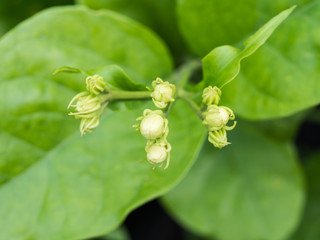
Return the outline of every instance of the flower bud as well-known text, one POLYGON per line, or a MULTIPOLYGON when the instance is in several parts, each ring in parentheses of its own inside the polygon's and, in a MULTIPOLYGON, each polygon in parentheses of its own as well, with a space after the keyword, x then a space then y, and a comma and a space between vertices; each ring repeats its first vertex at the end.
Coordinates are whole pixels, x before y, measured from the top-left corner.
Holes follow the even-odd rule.
POLYGON ((202 101, 205 104, 209 106, 210 105, 215 104, 213 105, 218 105, 219 101, 220 101, 221 91, 218 87, 214 86, 215 87, 209 86, 203 90, 202 101))
POLYGON ((101 108, 101 104, 99 98, 87 92, 84 92, 77 94, 71 101, 68 107, 74 107, 77 112, 73 113, 69 113, 69 115, 73 115, 77 118, 91 118, 95 116, 97 111, 101 108), (76 104, 72 105, 73 101, 77 101, 76 104))
POLYGON ((153 85, 154 90, 151 95, 152 97, 152 99, 156 107, 160 108, 164 108, 169 104, 167 103, 172 102, 176 99, 173 98, 173 96, 175 92, 175 85, 171 84, 168 82, 163 82, 163 80, 159 78, 156 79, 156 80, 152 82, 152 87, 153 85))
POLYGON ((163 117, 163 112, 160 110, 153 111, 148 109, 147 108, 144 112, 142 117, 137 118, 137 120, 141 120, 141 123, 137 125, 132 126, 134 127, 138 127, 138 129, 145 138, 149 140, 154 139, 160 138, 161 137, 166 138, 168 134, 169 129, 168 128, 168 121, 167 119, 163 117))
POLYGON ((150 114, 144 118, 141 123, 140 127, 140 131, 143 136, 148 139, 155 139, 160 137, 164 135, 165 131, 165 119, 161 116, 158 114, 150 114))
POLYGON ((104 91, 106 84, 103 78, 100 76, 96 74, 97 75, 89 76, 86 79, 86 87, 91 94, 99 95, 100 93, 104 91))
POLYGON ((167 162, 166 165, 164 168, 165 169, 169 166, 170 160, 170 156, 171 146, 167 141, 166 139, 159 139, 157 140, 150 140, 148 141, 145 149, 147 153, 147 160, 152 164, 154 164, 153 170, 156 166, 156 164, 161 163, 159 167, 161 167, 166 159, 167 162))
POLYGON ((76 111, 77 112, 70 112, 69 115, 73 115, 77 119, 81 118, 80 126, 80 130, 82 136, 83 135, 87 132, 91 132, 99 125, 100 121, 100 117, 106 104, 103 108, 101 105, 101 101, 99 97, 93 95, 88 92, 82 92, 78 94, 71 100, 71 101, 68 107, 74 107, 76 111), (72 103, 76 101, 75 105, 72 103))
POLYGON ((154 144, 148 149, 147 156, 148 161, 152 162, 153 163, 159 163, 164 162, 167 157, 167 152, 165 147, 160 145, 154 144))
POLYGON ((230 119, 234 119, 234 115, 231 109, 224 107, 219 107, 215 105, 211 105, 208 107, 208 111, 203 113, 204 121, 203 119, 203 124, 207 125, 209 131, 213 131, 218 130, 224 127, 230 119))
POLYGON ((223 128, 218 130, 209 132, 208 141, 212 143, 215 147, 220 148, 222 148, 230 144, 231 143, 227 141, 227 137, 226 130, 223 128))
POLYGON ((86 131, 87 132, 90 133, 99 125, 100 121, 100 115, 97 115, 97 116, 90 118, 82 118, 80 124, 80 129, 81 135, 84 135, 86 131))

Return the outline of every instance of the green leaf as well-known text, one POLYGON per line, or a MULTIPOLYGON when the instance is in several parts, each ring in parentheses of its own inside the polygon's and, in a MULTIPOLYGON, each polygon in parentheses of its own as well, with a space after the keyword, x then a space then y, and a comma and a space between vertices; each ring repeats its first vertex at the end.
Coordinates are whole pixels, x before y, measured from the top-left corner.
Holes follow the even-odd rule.
POLYGON ((105 233, 114 229, 125 217, 130 211, 143 203, 164 193, 184 175, 189 168, 201 147, 205 134, 205 130, 198 119, 184 103, 178 102, 169 119, 170 132, 168 141, 172 144, 171 163, 167 170, 160 169, 152 170, 152 166, 146 161, 144 148, 146 140, 130 126, 135 123, 135 118, 142 114, 143 109, 138 109, 134 111, 110 112, 106 113, 99 127, 94 133, 81 137, 78 132, 71 136, 49 151, 33 165, 0 187, 0 198, 1 202, 0 211, 2 230, 0 234, 0 239, 80 239, 105 233), (186 138, 184 129, 192 129, 186 138))
POLYGON ((196 163, 185 178, 163 198, 164 204, 175 217, 183 224, 198 233, 212 238, 216 237, 223 240, 248 240, 263 239, 268 240, 285 239, 294 229, 298 221, 304 200, 304 193, 301 172, 297 163, 295 153, 291 146, 283 142, 278 142, 266 137, 255 128, 252 128, 240 121, 235 131, 230 132, 231 145, 221 150, 216 149, 208 143, 202 151, 196 163))
POLYGON ((311 112, 310 110, 305 110, 307 111, 300 112, 296 114, 289 117, 273 119, 271 120, 267 120, 253 121, 249 123, 257 127, 263 132, 273 138, 278 140, 289 141, 295 138, 298 132, 301 125, 309 116, 311 112))
POLYGON ((130 240, 129 234, 128 233, 124 227, 121 227, 103 237, 100 237, 99 240, 130 240))
POLYGON ((307 164, 305 168, 306 172, 308 194, 307 199, 306 205, 302 219, 300 225, 295 233, 291 239, 294 240, 316 240, 320 239, 320 209, 319 205, 320 199, 320 184, 319 186, 320 176, 319 174, 320 170, 320 153, 318 152, 311 157, 307 160, 307 164))
POLYGON ((159 1, 149 0, 77 0, 78 4, 82 4, 94 9, 108 9, 116 11, 138 21, 152 29, 164 39, 178 62, 184 61, 183 56, 180 55, 185 55, 185 45, 179 30, 176 18, 176 1, 170 0, 163 0, 159 1))
POLYGON ((203 71, 205 86, 212 85, 221 88, 231 81, 237 76, 240 71, 240 64, 241 60, 253 54, 259 47, 263 45, 277 27, 288 17, 295 7, 295 6, 282 12, 273 18, 245 41, 243 50, 238 49, 231 46, 222 46, 214 49, 206 56, 202 59, 203 65, 203 71))
POLYGON ((68 103, 78 90, 84 88, 85 82, 75 74, 68 74, 69 78, 61 77, 67 73, 58 74, 51 79, 53 71, 61 66, 76 66, 82 69, 91 69, 110 65, 119 65, 135 81, 147 85, 158 76, 162 77, 171 74, 171 60, 167 50, 160 40, 145 28, 131 20, 109 11, 96 12, 82 7, 65 7, 46 10, 17 27, 0 40, 0 56, 2 67, 0 71, 0 151, 1 155, 0 166, 0 224, 1 228, 0 239, 58 239, 81 239, 104 234, 116 228, 130 211, 143 203, 168 191, 187 171, 198 153, 205 135, 205 130, 200 121, 184 103, 178 101, 169 118, 170 135, 169 140, 172 146, 171 164, 167 170, 157 169, 153 171, 145 159, 144 147, 146 140, 131 127, 135 122, 136 117, 141 116, 144 108, 140 107, 134 111, 115 112, 107 111, 95 132, 81 137, 78 128, 80 122, 66 114, 68 103), (190 129, 189 136, 185 138, 185 129, 190 129))

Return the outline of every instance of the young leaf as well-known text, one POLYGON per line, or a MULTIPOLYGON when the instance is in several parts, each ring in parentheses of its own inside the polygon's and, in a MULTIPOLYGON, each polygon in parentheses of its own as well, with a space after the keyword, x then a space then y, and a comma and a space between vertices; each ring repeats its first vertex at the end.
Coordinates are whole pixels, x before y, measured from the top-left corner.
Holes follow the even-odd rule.
POLYGON ((133 81, 120 66, 113 64, 114 65, 109 65, 95 69, 85 71, 81 69, 73 67, 65 66, 59 68, 53 73, 54 77, 54 80, 61 82, 68 82, 70 79, 70 75, 66 74, 60 75, 62 73, 69 73, 82 74, 78 76, 79 83, 81 80, 84 86, 85 84, 84 78, 97 74, 100 75, 104 80, 109 88, 114 89, 132 91, 140 91, 138 90, 144 91, 146 90, 146 86, 142 84, 139 84, 133 81))
POLYGON ((243 50, 238 49, 231 46, 222 46, 214 49, 206 56, 202 59, 203 65, 203 70, 205 86, 212 85, 221 88, 228 83, 234 79, 238 74, 240 70, 240 64, 241 60, 253 54, 259 47, 263 45, 273 32, 289 15, 293 10, 295 6, 282 12, 273 18, 245 41, 243 50))
POLYGON ((218 150, 207 144, 202 151, 197 161, 185 178, 163 198, 164 204, 175 217, 188 227, 194 231, 211 238, 224 239, 251 240, 260 239, 272 240, 277 239, 285 239, 296 227, 304 201, 304 193, 301 172, 297 164, 294 150, 286 143, 278 142, 266 137, 257 130, 240 122, 236 129, 230 133, 231 146, 218 150))

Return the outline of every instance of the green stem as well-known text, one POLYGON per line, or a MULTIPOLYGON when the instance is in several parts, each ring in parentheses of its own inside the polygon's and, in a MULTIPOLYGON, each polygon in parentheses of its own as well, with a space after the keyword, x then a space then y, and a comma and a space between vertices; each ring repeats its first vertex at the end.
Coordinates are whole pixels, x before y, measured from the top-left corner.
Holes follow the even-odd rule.
POLYGON ((202 114, 202 112, 200 108, 192 99, 189 93, 182 89, 180 89, 178 93, 178 97, 179 97, 185 101, 198 116, 201 119, 203 119, 202 114))
MULTIPOLYGON (((195 70, 201 66, 201 62, 199 59, 195 59, 190 61, 183 65, 171 75, 171 76, 168 80, 176 85, 176 94, 175 98, 180 98, 179 93, 181 93, 181 91, 185 91, 183 89, 184 87, 187 83, 190 78, 190 77, 195 70)), ((173 103, 170 103, 166 111, 166 117, 168 118, 176 102, 171 102, 173 103)), ((185 97, 188 98, 188 96, 185 97)))
POLYGON ((134 100, 147 99, 151 98, 151 92, 147 91, 123 91, 113 90, 108 93, 101 96, 101 99, 104 103, 104 101, 108 101, 125 100, 134 100))

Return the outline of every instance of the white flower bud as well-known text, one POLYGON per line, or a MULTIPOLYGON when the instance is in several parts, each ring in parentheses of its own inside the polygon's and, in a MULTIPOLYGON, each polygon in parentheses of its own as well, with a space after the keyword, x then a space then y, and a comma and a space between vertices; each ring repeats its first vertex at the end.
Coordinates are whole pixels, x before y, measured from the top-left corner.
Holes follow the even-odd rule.
POLYGON ((150 114, 144 118, 141 123, 140 127, 140 131, 143 136, 148 139, 155 139, 160 137, 164 135, 165 131, 165 120, 161 115, 157 114, 150 114))
POLYGON ((229 120, 231 116, 230 110, 229 112, 226 107, 219 107, 215 105, 211 105, 208 107, 208 111, 203 113, 204 118, 203 123, 203 124, 207 125, 209 131, 219 130, 225 126, 229 120))
POLYGON ((98 115, 92 118, 82 118, 80 124, 80 129, 81 135, 83 135, 87 132, 90 133, 99 125, 100 121, 100 116, 98 115))
POLYGON ((156 140, 148 140, 147 144, 145 149, 147 153, 147 159, 150 163, 154 165, 153 170, 159 162, 160 163, 159 167, 162 167, 166 159, 166 166, 163 168, 165 169, 169 166, 170 160, 170 156, 171 146, 166 139, 158 139, 156 140))
POLYGON ((153 111, 149 109, 145 109, 142 117, 137 118, 137 120, 141 120, 141 124, 133 125, 133 127, 137 127, 137 131, 140 131, 143 136, 147 139, 149 140, 156 139, 161 138, 159 137, 166 138, 167 136, 169 131, 168 126, 168 121, 164 116, 163 118, 163 113, 161 110, 157 110, 153 111))
POLYGON ((216 87, 209 86, 203 90, 202 101, 205 104, 209 106, 210 105, 215 104, 213 105, 218 105, 219 101, 220 101, 221 91, 218 87, 214 86, 216 87))
POLYGON ((163 112, 161 110, 157 110, 153 111, 149 109, 145 109, 142 116, 136 119, 141 121, 141 123, 133 126, 137 128, 137 132, 138 130, 148 140, 145 149, 147 153, 147 160, 154 165, 153 170, 159 162, 161 167, 166 159, 166 164, 165 169, 169 166, 170 158, 171 145, 168 143, 167 138, 169 131, 168 124, 168 120, 163 116, 163 112))
POLYGON ((147 153, 147 157, 148 161, 152 162, 153 163, 159 163, 164 162, 167 157, 167 149, 163 146, 156 144, 154 144, 148 149, 147 153))
POLYGON ((99 125, 100 121, 100 117, 102 113, 104 108, 101 105, 101 100, 96 96, 92 95, 88 92, 82 92, 78 94, 71 100, 71 101, 68 107, 68 108, 71 107, 75 108, 76 112, 72 112, 68 114, 74 116, 78 119, 81 118, 80 127, 81 136, 82 135, 83 135, 87 132, 91 132, 99 125), (72 103, 76 101, 76 105, 72 103))
POLYGON ((209 132, 209 136, 208 138, 209 142, 211 142, 214 146, 218 148, 222 148, 230 144, 227 140, 226 130, 223 128, 218 130, 209 132))
POLYGON ((86 87, 91 94, 93 94, 97 95, 104 91, 106 84, 103 78, 100 76, 96 74, 97 75, 89 76, 86 79, 86 87))
POLYGON ((77 118, 91 118, 95 116, 97 111, 100 110, 101 106, 100 99, 97 97, 87 92, 83 92, 78 94, 71 100, 71 101, 68 107, 74 107, 77 112, 73 113, 69 113, 69 115, 73 115, 77 118), (71 104, 75 101, 77 101, 75 105, 71 104))
POLYGON ((152 99, 157 108, 165 108, 168 104, 169 102, 173 102, 174 100, 173 96, 175 92, 175 85, 171 84, 168 82, 163 82, 163 80, 159 78, 156 79, 156 80, 152 82, 152 85, 154 89, 154 90, 152 94, 151 93, 152 99))

